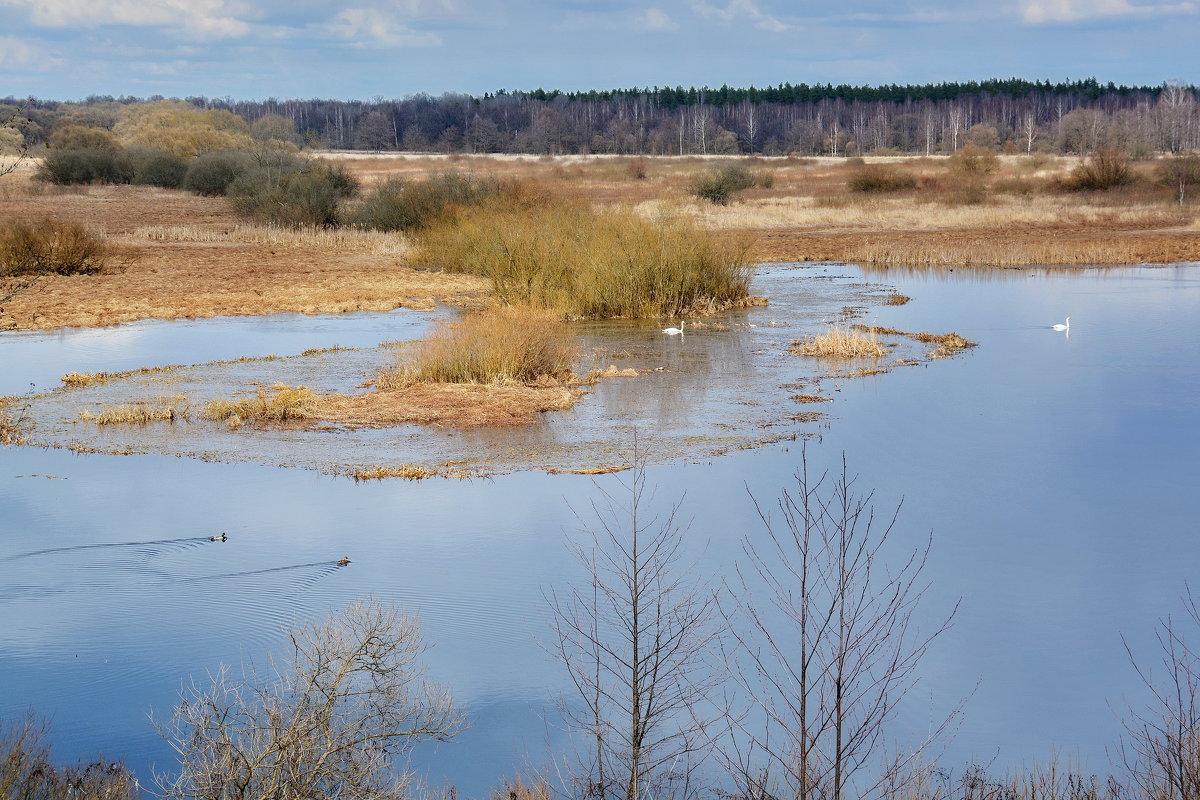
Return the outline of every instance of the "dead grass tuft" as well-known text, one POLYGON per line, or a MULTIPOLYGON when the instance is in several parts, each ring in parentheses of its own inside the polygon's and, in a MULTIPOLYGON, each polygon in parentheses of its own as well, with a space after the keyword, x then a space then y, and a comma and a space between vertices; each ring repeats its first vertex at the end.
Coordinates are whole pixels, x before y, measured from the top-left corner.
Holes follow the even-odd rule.
POLYGON ((86 373, 70 372, 62 376, 60 380, 64 385, 70 388, 82 388, 95 385, 102 385, 107 383, 112 376, 107 372, 102 371, 94 373, 86 373))
POLYGON ((26 426, 6 409, 0 407, 0 445, 23 445, 26 441, 26 426))
POLYGON ((432 471, 418 465, 400 465, 398 466, 378 466, 371 469, 354 471, 351 476, 355 481, 378 480, 389 478, 400 478, 410 480, 421 480, 439 475, 438 471, 432 471))
POLYGON ((430 338, 413 346, 401 354, 401 363, 396 371, 382 373, 376 382, 380 389, 394 389, 422 383, 520 384, 551 386, 575 381, 572 365, 577 355, 568 326, 552 312, 522 305, 501 307, 471 314, 456 322, 443 323, 430 338))
POLYGON ((907 304, 911 299, 910 297, 897 292, 893 292, 887 296, 884 302, 884 305, 891 306, 898 306, 907 304))
POLYGON ((791 347, 792 354, 829 359, 883 358, 887 350, 878 342, 874 333, 861 330, 856 326, 850 328, 831 326, 828 331, 805 340, 794 341, 791 347))
POLYGON ((306 387, 291 387, 277 383, 269 390, 259 388, 254 396, 241 399, 211 401, 204 408, 201 415, 205 419, 229 422, 234 417, 238 418, 237 428, 246 423, 279 423, 296 420, 305 420, 314 417, 317 395, 306 387))
POLYGON ((954 332, 943 334, 935 334, 924 332, 907 332, 887 327, 856 324, 852 327, 856 330, 869 335, 903 336, 922 343, 936 345, 929 353, 930 358, 942 358, 950 356, 964 349, 976 346, 976 343, 954 332))
POLYGON ((607 378, 619 378, 636 377, 640 374, 638 370, 634 368, 629 368, 621 369, 613 365, 603 369, 598 368, 591 370, 585 377, 582 382, 586 384, 593 384, 607 378))
POLYGON ((106 407, 96 412, 85 410, 79 411, 79 418, 84 421, 92 422, 98 425, 146 425, 152 422, 168 422, 173 423, 179 420, 188 420, 190 412, 190 403, 184 397, 161 398, 154 402, 142 402, 106 407))

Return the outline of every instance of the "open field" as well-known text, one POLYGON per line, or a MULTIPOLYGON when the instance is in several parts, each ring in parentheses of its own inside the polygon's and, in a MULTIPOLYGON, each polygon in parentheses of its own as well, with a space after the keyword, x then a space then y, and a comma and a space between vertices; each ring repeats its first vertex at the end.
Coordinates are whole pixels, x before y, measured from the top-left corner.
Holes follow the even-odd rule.
POLYGON ((224 198, 211 198, 147 187, 101 186, 74 191, 48 190, 30 194, 20 190, 0 192, 0 217, 35 219, 45 217, 79 220, 107 237, 118 252, 117 266, 99 275, 49 277, 5 305, 0 325, 17 329, 44 329, 73 326, 100 326, 141 319, 249 315, 283 312, 316 313, 432 307, 436 301, 468 303, 481 297, 486 287, 481 279, 464 275, 449 276, 414 270, 405 265, 406 242, 400 235, 348 230, 291 231, 242 224, 230 211, 224 198))
MULTIPOLYGON (((554 195, 579 199, 598 206, 631 206, 649 217, 668 212, 691 218, 704 227, 751 237, 750 258, 765 261, 844 260, 890 265, 987 265, 1145 263, 1200 260, 1200 211, 1194 201, 1180 207, 1169 190, 1152 184, 1153 164, 1135 163, 1133 184, 1102 192, 1068 192, 1057 187, 1079 160, 1045 155, 998 157, 994 172, 965 175, 946 158, 890 159, 890 165, 912 176, 914 188, 896 192, 851 192, 846 182, 871 159, 738 159, 758 180, 726 207, 699 201, 689 193, 697 178, 723 160, 714 158, 414 156, 330 154, 368 185, 390 177, 417 178, 450 168, 527 183, 554 195)), ((343 229, 294 231, 247 224, 234 217, 225 200, 148 187, 112 186, 60 189, 29 182, 28 170, 0 181, 0 218, 79 220, 107 238, 117 254, 116 266, 97 276, 51 277, 4 305, 0 325, 18 330, 108 324, 139 319, 297 312, 312 313, 430 307, 436 301, 478 305, 488 286, 481 278, 412 269, 408 265, 410 244, 403 235, 343 229)))

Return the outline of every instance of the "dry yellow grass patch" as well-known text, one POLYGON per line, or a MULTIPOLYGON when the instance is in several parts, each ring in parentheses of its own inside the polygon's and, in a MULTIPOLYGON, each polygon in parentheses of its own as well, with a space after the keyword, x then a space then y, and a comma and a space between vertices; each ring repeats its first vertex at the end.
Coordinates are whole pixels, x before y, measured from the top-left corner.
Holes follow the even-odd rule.
POLYGON ((314 416, 318 397, 316 393, 306 387, 291 387, 277 383, 269 391, 260 387, 252 397, 238 399, 210 401, 202 410, 202 417, 211 420, 225 421, 238 420, 229 427, 237 429, 244 423, 278 423, 310 419, 314 416))
POLYGON ((881 358, 887 354, 883 345, 879 343, 874 333, 862 331, 857 328, 850 328, 831 326, 827 331, 804 340, 794 341, 790 349, 793 354, 828 359, 881 358))
POLYGON ((72 388, 82 388, 94 385, 102 385, 107 383, 111 376, 107 371, 100 371, 95 373, 86 373, 70 372, 61 376, 60 381, 66 386, 72 388))
POLYGON ((0 407, 0 445, 17 445, 24 444, 26 440, 24 427, 20 423, 10 412, 2 407, 0 407))
POLYGON ((567 469, 554 468, 547 470, 547 474, 561 474, 594 475, 609 474, 623 471, 633 468, 627 465, 611 465, 591 468, 567 469))
POLYGON ((85 410, 79 411, 79 419, 99 425, 146 425, 152 422, 174 422, 181 419, 188 419, 190 412, 190 403, 182 396, 172 398, 161 398, 155 402, 143 402, 106 407, 97 411, 85 410))
POLYGON ((381 373, 376 382, 380 389, 396 389, 420 383, 532 384, 553 385, 576 381, 572 367, 577 354, 569 328, 556 313, 525 305, 499 307, 468 315, 460 320, 442 323, 429 338, 403 350, 397 370, 381 373))
POLYGON ((950 356, 964 349, 976 346, 976 343, 954 332, 943 334, 935 334, 924 332, 907 332, 887 327, 857 324, 851 327, 855 330, 870 335, 885 335, 906 337, 922 343, 936 345, 929 353, 930 358, 942 358, 950 356))
POLYGON ((246 244, 270 245, 274 247, 347 252, 379 256, 403 256, 409 253, 410 245, 402 234, 347 228, 330 229, 322 228, 286 228, 264 225, 237 224, 226 228, 191 225, 168 225, 142 226, 133 231, 129 238, 163 242, 246 244))
POLYGON ((620 369, 614 365, 610 365, 603 369, 597 368, 590 371, 585 377, 581 383, 593 384, 607 378, 617 378, 636 377, 640 374, 638 370, 634 368, 630 368, 620 369))
POLYGON ((486 281, 468 275, 450 276, 405 267, 407 245, 402 236, 361 231, 283 230, 243 225, 233 217, 224 198, 203 198, 176 191, 124 186, 120 187, 88 187, 72 193, 15 191, 0 199, 0 218, 31 220, 46 217, 82 219, 132 254, 130 262, 120 269, 93 276, 48 278, 4 305, 2 324, 19 330, 108 325, 139 319, 252 315, 280 312, 333 313, 433 307, 434 301, 475 303, 488 291, 486 281))
POLYGON ((380 466, 370 469, 354 471, 351 475, 355 481, 380 480, 388 478, 400 478, 410 480, 420 480, 439 475, 439 473, 417 465, 401 465, 397 466, 380 466))

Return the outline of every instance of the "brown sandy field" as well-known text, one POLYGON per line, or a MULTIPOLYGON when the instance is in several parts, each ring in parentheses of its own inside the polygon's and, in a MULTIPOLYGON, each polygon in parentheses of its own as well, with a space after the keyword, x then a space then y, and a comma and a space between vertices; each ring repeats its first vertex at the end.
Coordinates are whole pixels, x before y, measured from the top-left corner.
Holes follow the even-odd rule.
MULTIPOLYGON (((715 230, 750 231, 756 241, 752 256, 761 261, 843 260, 900 265, 986 265, 1150 263, 1200 260, 1200 208, 1172 204, 1170 192, 1143 180, 1123 189, 1090 193, 1054 192, 1051 182, 1078 162, 1072 159, 1003 157, 998 172, 979 178, 956 175, 945 158, 892 160, 919 179, 916 190, 885 195, 850 193, 845 184, 856 165, 833 159, 741 159, 753 173, 770 178, 726 207, 697 202, 687 190, 696 176, 722 160, 697 158, 521 157, 411 157, 332 154, 368 184, 393 175, 415 177, 450 168, 522 180, 598 204, 624 203, 651 215, 665 210, 689 215, 715 230)), ((30 182, 27 172, 0 179, 0 218, 79 220, 105 236, 118 254, 114 266, 101 275, 47 278, 3 308, 0 326, 20 330, 109 325, 130 320, 291 312, 314 313, 432 307, 436 301, 472 305, 483 302, 487 287, 478 279, 407 268, 408 243, 402 235, 349 230, 295 232, 246 224, 233 216, 224 200, 147 187, 113 186, 61 189, 30 182)), ((1136 165, 1148 177, 1153 165, 1136 165)))

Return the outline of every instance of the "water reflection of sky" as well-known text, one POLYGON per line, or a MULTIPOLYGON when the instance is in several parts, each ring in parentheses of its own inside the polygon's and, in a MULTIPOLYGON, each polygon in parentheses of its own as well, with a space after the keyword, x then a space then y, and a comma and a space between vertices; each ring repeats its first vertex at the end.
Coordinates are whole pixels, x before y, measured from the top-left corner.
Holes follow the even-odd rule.
MULTIPOLYGON (((872 276, 915 298, 906 306, 871 309, 870 320, 908 330, 955 330, 981 343, 964 357, 837 384, 829 425, 808 449, 822 467, 845 457, 884 507, 905 498, 898 534, 910 541, 935 531, 927 606, 931 614, 962 598, 961 614, 924 664, 925 681, 901 721, 914 731, 974 689, 962 729, 944 758, 955 767, 973 759, 1016 765, 1059 750, 1101 770, 1121 728, 1112 709, 1141 694, 1118 637, 1146 653, 1154 619, 1172 612, 1200 557, 1192 506, 1200 425, 1200 358, 1193 341, 1200 324, 1200 267, 1090 271, 1007 271, 987 280, 919 273, 872 276), (1071 338, 1047 328, 1070 314, 1071 338)), ((0 716, 31 705, 53 716, 60 755, 125 754, 137 765, 166 758, 144 718, 148 708, 168 708, 182 677, 279 646, 282 623, 317 617, 351 599, 373 594, 419 612, 431 643, 430 672, 449 683, 478 719, 463 740, 417 756, 436 781, 447 774, 470 795, 546 753, 560 739, 539 713, 564 678, 537 643, 547 635, 541 589, 576 574, 561 541, 577 525, 568 506, 584 507, 596 491, 590 478, 519 473, 478 480, 368 483, 252 464, 214 464, 169 457, 76 456, 66 451, 2 448, 0 469, 0 716), (344 569, 330 567, 343 554, 354 561, 344 569), (60 550, 99 543, 116 547, 60 550), (222 530, 230 541, 207 542, 222 530)), ((694 537, 713 573, 729 567, 739 536, 762 534, 746 493, 773 498, 798 464, 800 445, 790 443, 651 469, 663 502, 685 494, 694 537)), ((219 357, 197 351, 196 357, 163 354, 170 363, 219 357)), ((315 335, 303 347, 334 344, 315 335)), ((229 356, 251 350, 243 340, 229 356)), ((69 369, 110 368, 88 362, 69 369)), ((627 398, 606 399, 618 411, 627 398)))

